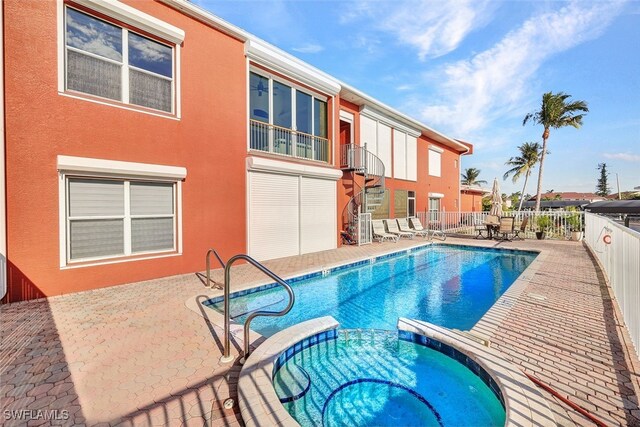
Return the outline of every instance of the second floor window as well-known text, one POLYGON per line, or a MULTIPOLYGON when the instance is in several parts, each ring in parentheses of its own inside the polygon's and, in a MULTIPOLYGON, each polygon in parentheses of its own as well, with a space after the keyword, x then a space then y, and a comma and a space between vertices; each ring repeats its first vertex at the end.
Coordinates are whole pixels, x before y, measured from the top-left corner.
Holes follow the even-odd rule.
POLYGON ((171 113, 174 109, 174 47, 134 32, 70 7, 65 7, 65 73, 66 89, 108 99, 171 113))
POLYGON ((249 84, 250 98, 250 117, 251 121, 250 144, 250 149, 328 162, 330 157, 327 124, 327 102, 324 100, 284 83, 251 71, 249 84))

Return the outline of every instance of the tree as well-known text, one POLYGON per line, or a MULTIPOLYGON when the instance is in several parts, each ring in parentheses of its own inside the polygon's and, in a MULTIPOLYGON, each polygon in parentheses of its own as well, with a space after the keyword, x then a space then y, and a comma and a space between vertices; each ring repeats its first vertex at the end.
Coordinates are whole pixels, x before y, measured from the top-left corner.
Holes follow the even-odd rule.
POLYGON ((468 186, 474 185, 487 184, 487 181, 483 180, 478 180, 481 170, 474 168, 467 168, 464 173, 461 174, 462 179, 461 183, 464 185, 470 185, 468 186))
MULTIPOLYGON (((533 169, 540 159, 540 154, 541 148, 539 143, 533 142, 526 142, 517 148, 520 150, 520 156, 512 157, 505 164, 513 167, 504 174, 503 179, 506 179, 513 174, 512 181, 514 184, 523 174, 525 178, 522 193, 524 194, 527 185, 528 179, 533 169)), ((524 198, 520 198, 520 202, 517 210, 521 211, 524 198)))
POLYGON ((606 163, 601 163, 597 165, 600 172, 600 176, 598 179, 596 187, 596 194, 600 196, 607 196, 610 192, 610 188, 608 184, 608 177, 609 173, 607 171, 607 167, 606 163))
POLYGON ((568 126, 579 128, 582 124, 582 120, 585 114, 589 111, 586 102, 582 101, 567 101, 572 96, 561 92, 556 93, 548 92, 543 95, 540 110, 528 114, 524 117, 523 126, 531 120, 534 124, 540 124, 544 128, 542 136, 543 141, 538 178, 535 210, 539 211, 540 207, 543 171, 546 150, 551 128, 557 129, 568 126))

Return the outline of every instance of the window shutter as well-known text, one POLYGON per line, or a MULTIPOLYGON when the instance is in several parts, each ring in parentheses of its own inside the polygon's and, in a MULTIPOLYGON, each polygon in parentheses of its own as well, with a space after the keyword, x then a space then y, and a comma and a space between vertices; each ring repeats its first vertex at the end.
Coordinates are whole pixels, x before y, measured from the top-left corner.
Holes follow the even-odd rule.
POLYGON ((174 248, 174 214, 173 184, 157 183, 131 182, 130 187, 130 208, 132 217, 131 228, 131 243, 132 253, 163 250, 170 250, 174 248), (135 218, 135 216, 147 216, 144 218, 135 218))
POLYGON ((124 251, 124 218, 109 218, 91 219, 91 217, 124 216, 124 182, 97 180, 70 179, 68 208, 69 212, 69 255, 70 259, 79 259, 117 255, 122 255, 124 251))

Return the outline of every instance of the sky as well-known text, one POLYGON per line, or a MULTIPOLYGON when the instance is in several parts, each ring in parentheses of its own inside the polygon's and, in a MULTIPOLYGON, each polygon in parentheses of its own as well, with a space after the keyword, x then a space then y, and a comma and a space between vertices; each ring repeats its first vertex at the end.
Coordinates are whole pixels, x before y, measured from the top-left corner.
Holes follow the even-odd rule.
MULTIPOLYGON (((473 167, 482 170, 480 178, 490 182, 497 176, 503 192, 509 193, 522 190, 523 181, 502 180, 507 159, 518 154, 517 147, 524 142, 541 142, 542 128, 538 125, 522 124, 525 114, 539 109, 543 92, 561 92, 588 103, 589 111, 581 128, 552 129, 548 144, 550 154, 545 161, 542 191, 595 192, 599 163, 606 162, 609 172, 609 184, 615 192, 617 172, 622 192, 640 185, 640 1, 502 1, 470 0, 428 1, 382 0, 318 1, 296 0, 242 1, 192 0, 211 12, 433 128, 449 136, 474 143, 475 153, 462 159, 462 169, 473 167)), ((526 193, 535 194, 537 168, 527 187, 526 193)))

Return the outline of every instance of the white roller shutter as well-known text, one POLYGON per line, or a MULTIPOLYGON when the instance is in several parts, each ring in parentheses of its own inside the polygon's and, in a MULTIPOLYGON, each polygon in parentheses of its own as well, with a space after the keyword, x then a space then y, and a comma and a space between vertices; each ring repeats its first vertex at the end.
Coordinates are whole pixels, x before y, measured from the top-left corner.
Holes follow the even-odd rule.
POLYGON ((394 129, 393 134, 394 138, 393 142, 394 148, 394 177, 400 179, 407 179, 407 170, 406 163, 407 158, 406 147, 407 149, 406 133, 398 131, 394 129))
POLYGON ((377 140, 378 148, 377 155, 384 164, 385 168, 385 177, 392 177, 392 146, 391 142, 392 128, 382 123, 378 123, 378 142, 377 140))
POLYGON ((336 248, 337 243, 336 241, 337 225, 336 210, 336 181, 302 177, 300 190, 301 242, 301 253, 303 254, 336 248))
POLYGON ((258 260, 264 260, 296 255, 299 255, 299 177, 295 176, 255 172, 249 172, 249 254, 258 260))
POLYGON ((365 116, 360 116, 361 128, 361 145, 367 144, 367 150, 377 155, 378 148, 377 141, 377 123, 376 121, 365 116))
POLYGON ((407 180, 417 181, 417 138, 413 136, 407 135, 407 172, 407 180))

